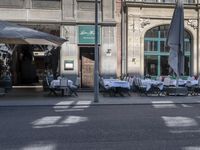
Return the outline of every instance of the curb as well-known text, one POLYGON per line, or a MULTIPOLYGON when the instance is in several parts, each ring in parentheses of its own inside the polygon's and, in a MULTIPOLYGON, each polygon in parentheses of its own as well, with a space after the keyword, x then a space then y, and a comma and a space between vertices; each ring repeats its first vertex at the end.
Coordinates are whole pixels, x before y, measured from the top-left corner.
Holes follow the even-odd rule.
MULTIPOLYGON (((61 105, 49 104, 0 104, 0 107, 48 107, 53 106, 51 107, 56 106, 117 106, 122 105, 120 106, 133 105, 153 105, 153 103, 151 102, 147 103, 106 103, 108 104, 104 103, 92 103, 88 105, 86 104, 71 104, 67 105, 65 104, 61 105)), ((173 104, 200 104, 200 102, 164 102, 160 103, 155 103, 156 106, 156 104, 158 105, 173 104)))

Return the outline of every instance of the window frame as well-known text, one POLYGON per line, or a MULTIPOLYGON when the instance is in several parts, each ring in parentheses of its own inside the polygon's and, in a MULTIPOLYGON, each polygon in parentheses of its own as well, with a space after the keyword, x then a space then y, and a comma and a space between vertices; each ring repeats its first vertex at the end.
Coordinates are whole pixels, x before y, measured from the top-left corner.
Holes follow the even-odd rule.
MULTIPOLYGON (((166 30, 168 29, 166 27, 170 25, 160 25, 162 26, 157 26, 148 30, 145 34, 144 39, 144 46, 146 41, 157 41, 157 50, 155 51, 150 51, 145 50, 145 45, 144 47, 144 60, 147 55, 148 56, 157 56, 158 60, 156 61, 158 61, 157 66, 158 66, 157 71, 157 76, 160 76, 161 74, 161 57, 164 56, 169 56, 169 52, 163 51, 165 52, 161 51, 161 42, 165 41, 166 43, 166 37, 164 38, 163 36, 161 39, 161 32, 160 28, 164 26, 167 26, 163 28, 166 30), (158 36, 156 37, 147 37, 145 36, 149 33, 147 32, 152 32, 152 29, 154 32, 158 32, 158 36), (157 31, 155 30, 157 27, 157 31)), ((184 45, 187 42, 191 43, 190 44, 190 50, 186 51, 185 52, 184 54, 186 58, 187 57, 189 56, 189 61, 190 63, 189 72, 186 74, 189 75, 191 74, 191 70, 192 64, 191 62, 192 58, 191 60, 192 54, 191 56, 192 52, 191 53, 192 49, 192 38, 190 34, 186 29, 185 32, 187 35, 184 40, 184 45)), ((145 62, 145 59, 144 61, 144 68, 146 65, 145 62)), ((146 74, 145 69, 145 67, 144 70, 144 74, 146 74)), ((147 49, 149 50, 149 48, 147 49)))
POLYGON ((59 6, 57 7, 42 7, 34 6, 34 1, 39 1, 37 2, 42 1, 48 1, 45 3, 49 3, 47 2, 52 0, 31 0, 31 8, 34 9, 38 9, 51 10, 61 10, 62 8, 62 0, 53 0, 55 1, 59 1, 59 6))

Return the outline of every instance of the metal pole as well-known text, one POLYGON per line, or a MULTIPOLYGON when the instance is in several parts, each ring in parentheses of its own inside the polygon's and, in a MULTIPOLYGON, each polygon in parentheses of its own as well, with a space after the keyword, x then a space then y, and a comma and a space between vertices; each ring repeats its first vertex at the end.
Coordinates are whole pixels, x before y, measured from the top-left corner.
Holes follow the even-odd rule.
POLYGON ((98 102, 99 100, 99 60, 98 45, 98 0, 95 0, 95 61, 94 76, 94 102, 98 102))

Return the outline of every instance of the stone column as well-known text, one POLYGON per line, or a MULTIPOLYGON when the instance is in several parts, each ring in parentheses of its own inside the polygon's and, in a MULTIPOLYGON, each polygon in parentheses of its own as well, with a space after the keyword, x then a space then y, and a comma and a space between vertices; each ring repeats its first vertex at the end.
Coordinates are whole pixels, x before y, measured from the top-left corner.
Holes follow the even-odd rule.
POLYGON ((78 73, 78 56, 79 52, 77 44, 77 26, 73 26, 73 25, 68 26, 64 25, 65 26, 61 26, 61 37, 68 39, 68 41, 63 44, 61 49, 60 56, 60 72, 62 75, 66 75, 71 78, 75 78, 78 73), (64 62, 65 60, 69 61, 73 61, 74 65, 74 66, 73 70, 64 70, 64 62))
POLYGON ((127 37, 128 43, 127 61, 128 65, 128 73, 131 74, 139 74, 141 75, 143 71, 142 67, 143 67, 141 59, 142 52, 141 47, 141 32, 140 28, 141 24, 140 24, 141 22, 139 16, 129 14, 128 17, 128 39, 127 37))
POLYGON ((200 25, 199 27, 200 21, 200 9, 198 9, 198 13, 197 26, 197 40, 198 40, 197 44, 198 42, 197 47, 197 53, 198 57, 197 62, 198 69, 197 70, 197 75, 200 75, 200 25))
POLYGON ((24 8, 28 9, 32 8, 32 3, 31 2, 33 1, 29 0, 24 0, 24 8))
POLYGON ((117 47, 115 42, 116 40, 116 27, 111 27, 104 26, 106 27, 102 27, 102 43, 100 51, 100 70, 102 75, 111 76, 116 76, 117 70, 117 47))

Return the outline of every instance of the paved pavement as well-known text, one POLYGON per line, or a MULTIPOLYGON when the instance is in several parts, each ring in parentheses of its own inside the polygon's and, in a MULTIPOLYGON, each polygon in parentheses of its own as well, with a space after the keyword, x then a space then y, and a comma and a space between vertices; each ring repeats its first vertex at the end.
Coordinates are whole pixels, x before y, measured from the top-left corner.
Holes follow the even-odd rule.
POLYGON ((185 104, 194 103, 200 103, 200 96, 141 96, 136 93, 131 93, 131 96, 126 96, 122 97, 118 96, 114 97, 107 96, 103 96, 101 92, 99 95, 99 102, 97 103, 94 102, 94 93, 92 92, 78 92, 79 97, 71 96, 73 97, 63 96, 65 97, 57 96, 58 97, 48 95, 48 92, 44 92, 42 89, 38 88, 34 89, 13 89, 10 91, 4 96, 0 96, 0 106, 45 106, 54 105, 52 106, 59 105, 70 105, 74 104, 79 105, 137 105, 135 104, 139 105, 141 104, 146 105, 154 103, 159 104, 169 104, 176 103, 174 104, 183 103, 187 103, 185 104))

